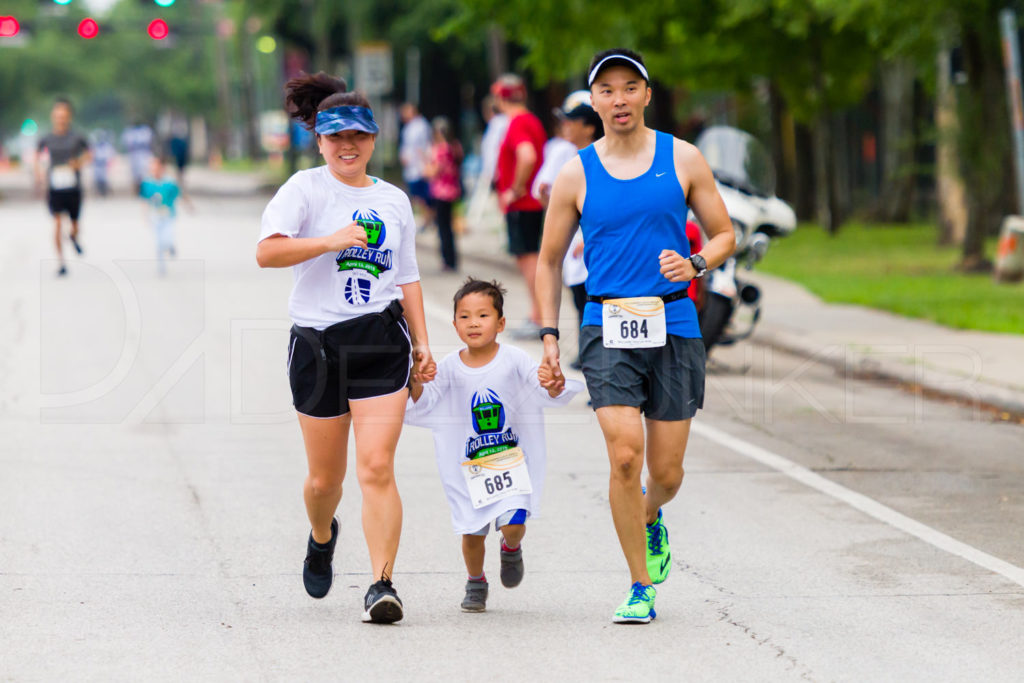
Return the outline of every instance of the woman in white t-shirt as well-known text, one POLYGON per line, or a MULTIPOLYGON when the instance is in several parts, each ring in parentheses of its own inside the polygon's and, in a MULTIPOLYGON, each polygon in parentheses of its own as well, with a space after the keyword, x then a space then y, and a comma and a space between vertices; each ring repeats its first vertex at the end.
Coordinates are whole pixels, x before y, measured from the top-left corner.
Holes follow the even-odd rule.
POLYGON ((288 369, 293 398, 305 442, 309 471, 303 492, 311 528, 303 574, 305 588, 312 597, 323 598, 331 587, 333 554, 339 531, 335 513, 342 494, 350 426, 355 435, 357 476, 363 497, 362 521, 375 581, 365 595, 363 621, 390 623, 402 619, 403 607, 390 580, 401 533, 402 507, 394 476, 394 456, 404 417, 410 373, 419 381, 430 382, 437 370, 429 350, 419 274, 415 256, 415 226, 409 198, 399 188, 366 173, 379 130, 368 102, 360 93, 347 93, 345 81, 321 73, 293 78, 286 86, 286 103, 292 115, 313 130, 326 165, 296 173, 281 187, 264 211, 257 260, 261 267, 292 267, 295 280, 288 307, 293 324, 288 353, 288 369))

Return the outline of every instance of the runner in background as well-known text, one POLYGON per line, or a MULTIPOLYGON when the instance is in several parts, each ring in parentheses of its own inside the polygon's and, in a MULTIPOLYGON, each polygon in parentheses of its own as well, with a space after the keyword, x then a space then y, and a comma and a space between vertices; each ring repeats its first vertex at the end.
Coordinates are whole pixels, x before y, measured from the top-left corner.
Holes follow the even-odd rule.
POLYGON ((83 253, 79 240, 79 220, 83 195, 82 188, 81 170, 91 159, 89 147, 85 137, 72 130, 73 108, 69 100, 58 97, 51 109, 52 131, 38 143, 35 167, 35 177, 38 188, 46 184, 46 198, 49 210, 54 219, 54 243, 59 263, 57 276, 65 276, 67 272, 63 251, 63 241, 62 214, 67 214, 70 222, 69 239, 79 256, 83 253), (45 170, 42 161, 44 155, 47 159, 45 170))

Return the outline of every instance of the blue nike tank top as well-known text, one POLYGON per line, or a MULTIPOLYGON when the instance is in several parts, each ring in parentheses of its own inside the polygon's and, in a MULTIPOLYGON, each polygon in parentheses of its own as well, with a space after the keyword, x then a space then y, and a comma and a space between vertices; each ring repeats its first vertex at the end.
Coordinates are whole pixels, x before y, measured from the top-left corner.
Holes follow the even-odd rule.
MULTIPOLYGON (((663 249, 673 250, 685 257, 691 255, 685 229, 688 207, 675 171, 672 136, 656 130, 656 148, 652 166, 640 176, 627 180, 616 179, 605 170, 592 144, 580 151, 586 182, 586 194, 580 220, 584 241, 584 259, 588 273, 585 286, 589 295, 610 297, 631 297, 667 295, 687 288, 688 283, 669 282, 660 272, 659 255, 663 249)), ((667 333, 685 338, 701 338, 695 306, 687 296, 665 305, 667 333)), ((602 325, 602 312, 600 303, 587 302, 582 325, 602 325)))

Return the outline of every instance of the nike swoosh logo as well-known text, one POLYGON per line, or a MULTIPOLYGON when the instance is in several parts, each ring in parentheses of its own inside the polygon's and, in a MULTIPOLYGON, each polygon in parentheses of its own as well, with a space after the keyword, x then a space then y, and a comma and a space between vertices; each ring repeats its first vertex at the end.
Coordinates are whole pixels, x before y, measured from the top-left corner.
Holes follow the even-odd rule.
POLYGON ((671 555, 670 555, 664 559, 663 560, 660 567, 660 572, 665 572, 667 566, 670 565, 671 561, 671 555))
POLYGON ((656 173, 656 178, 665 175, 666 172, 662 172, 660 173, 656 173))

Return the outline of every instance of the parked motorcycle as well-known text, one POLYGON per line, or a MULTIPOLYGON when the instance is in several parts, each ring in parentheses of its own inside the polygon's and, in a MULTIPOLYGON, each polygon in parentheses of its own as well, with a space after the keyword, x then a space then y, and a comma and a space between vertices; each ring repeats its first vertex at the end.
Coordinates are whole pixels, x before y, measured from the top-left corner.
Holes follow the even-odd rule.
POLYGON ((796 215, 787 203, 775 196, 775 179, 771 156, 765 147, 754 137, 738 129, 726 126, 713 126, 702 132, 696 143, 711 169, 735 231, 736 247, 734 254, 719 267, 705 275, 705 295, 698 317, 706 351, 717 345, 729 345, 750 336, 760 316, 761 294, 758 287, 742 279, 740 269, 750 270, 765 254, 772 239, 790 234, 796 229, 796 215))

